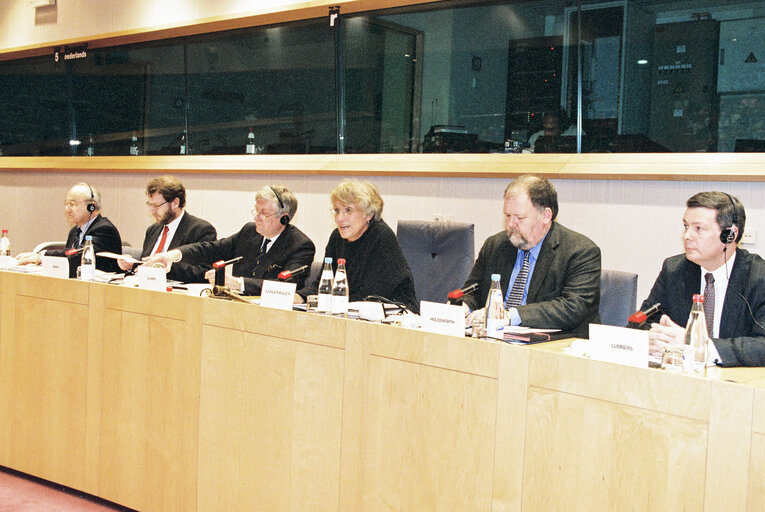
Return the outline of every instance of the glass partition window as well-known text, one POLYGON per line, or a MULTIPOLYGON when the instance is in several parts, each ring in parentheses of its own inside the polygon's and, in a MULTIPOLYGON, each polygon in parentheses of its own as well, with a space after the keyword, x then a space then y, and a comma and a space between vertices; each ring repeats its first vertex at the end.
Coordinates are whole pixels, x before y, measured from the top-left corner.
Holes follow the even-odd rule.
POLYGON ((0 109, 0 149, 3 155, 58 155, 481 152, 717 152, 765 151, 765 4, 742 0, 614 0, 608 1, 518 0, 437 2, 373 12, 341 15, 332 27, 327 18, 87 51, 87 58, 54 62, 53 55, 0 63, 0 84, 5 92, 0 109))

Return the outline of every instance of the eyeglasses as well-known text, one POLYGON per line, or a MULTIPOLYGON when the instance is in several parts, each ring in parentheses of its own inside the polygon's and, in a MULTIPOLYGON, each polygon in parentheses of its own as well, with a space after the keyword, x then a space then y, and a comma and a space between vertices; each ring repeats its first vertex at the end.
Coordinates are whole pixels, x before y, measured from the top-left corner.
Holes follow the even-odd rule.
POLYGON ((270 213, 259 212, 256 208, 251 209, 251 214, 255 217, 260 217, 261 219, 265 219, 274 216, 278 214, 278 212, 270 213))
POLYGON ((63 204, 65 208, 74 208, 75 204, 86 202, 86 200, 65 200, 63 204))
POLYGON ((167 204, 167 201, 164 202, 159 204, 154 204, 150 202, 147 201, 145 204, 149 209, 156 210, 158 209, 165 204, 167 204))

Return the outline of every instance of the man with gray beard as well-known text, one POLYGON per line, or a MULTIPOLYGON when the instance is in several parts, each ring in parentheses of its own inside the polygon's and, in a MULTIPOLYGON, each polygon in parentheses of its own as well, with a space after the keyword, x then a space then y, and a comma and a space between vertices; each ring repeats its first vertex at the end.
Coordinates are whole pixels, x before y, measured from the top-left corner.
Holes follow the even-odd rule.
POLYGON ((527 175, 513 180, 504 192, 504 206, 505 230, 489 237, 483 245, 475 264, 464 286, 478 285, 474 292, 465 295, 463 304, 468 324, 476 317, 484 314, 483 308, 490 287, 492 274, 500 274, 508 324, 539 328, 555 328, 573 336, 587 338, 589 323, 599 323, 601 256, 600 249, 588 238, 561 225, 555 221, 558 211, 557 193, 551 183, 543 178, 527 175))

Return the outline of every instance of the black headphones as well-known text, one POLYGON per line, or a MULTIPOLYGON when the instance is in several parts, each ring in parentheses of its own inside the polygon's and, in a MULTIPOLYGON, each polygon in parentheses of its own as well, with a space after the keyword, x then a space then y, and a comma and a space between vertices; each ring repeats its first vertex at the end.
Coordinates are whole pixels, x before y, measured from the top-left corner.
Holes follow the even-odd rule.
POLYGON ((720 238, 721 242, 725 244, 730 244, 734 242, 736 237, 736 234, 732 228, 734 226, 738 227, 737 225, 738 221, 738 217, 736 204, 732 197, 728 193, 723 193, 727 196, 731 203, 733 208, 732 213, 732 226, 721 230, 720 238))
POLYGON ((91 202, 88 204, 86 208, 89 213, 92 214, 96 209, 95 199, 93 191, 91 187, 88 183, 85 183, 88 187, 90 191, 91 198, 90 199, 91 202))
MULTIPOLYGON (((282 199, 280 195, 274 187, 269 187, 272 191, 276 197, 279 204, 280 212, 285 212, 285 206, 282 199)), ((280 223, 283 225, 287 225, 291 221, 290 217, 288 213, 284 213, 280 218, 280 223)))

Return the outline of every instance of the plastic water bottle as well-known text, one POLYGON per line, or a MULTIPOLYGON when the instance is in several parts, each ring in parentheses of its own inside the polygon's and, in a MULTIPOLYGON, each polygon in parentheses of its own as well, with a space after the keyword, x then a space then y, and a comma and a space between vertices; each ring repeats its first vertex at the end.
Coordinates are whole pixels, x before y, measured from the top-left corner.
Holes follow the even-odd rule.
POLYGON ((11 256, 11 245, 8 236, 8 232, 7 228, 2 230, 2 235, 0 238, 0 256, 11 256))
POLYGON ((130 149, 130 155, 134 156, 138 156, 140 153, 137 136, 134 133, 131 138, 130 149))
POLYGON ((94 139, 92 135, 91 133, 88 140, 88 145, 86 149, 86 156, 94 156, 95 154, 94 139))
POLYGON ((317 312, 327 314, 331 312, 332 306, 332 293, 333 281, 332 258, 327 256, 324 260, 324 264, 320 278, 318 290, 318 297, 317 312))
POLYGON ((500 282, 500 274, 491 274, 491 283, 485 307, 485 314, 486 336, 498 339, 503 339, 504 333, 504 323, 505 313, 504 304, 500 282))
POLYGON ((92 242, 92 236, 88 235, 87 234, 81 255, 80 279, 86 281, 93 281, 95 277, 95 271, 96 265, 95 258, 95 254, 92 242))
POLYGON ((247 136, 246 147, 246 154, 256 154, 255 135, 251 126, 249 132, 247 136))
POLYGON ((693 303, 686 329, 683 350, 683 368, 684 372, 699 375, 704 375, 706 370, 707 348, 709 342, 704 310, 704 296, 699 294, 693 294, 693 303))
POLYGON ((338 266, 333 281, 331 303, 331 313, 334 315, 347 316, 348 308, 348 286, 347 275, 345 266, 346 260, 341 257, 338 261, 338 266))
POLYGON ((181 139, 179 153, 180 155, 184 155, 187 154, 187 142, 186 131, 184 131, 181 136, 181 139))

